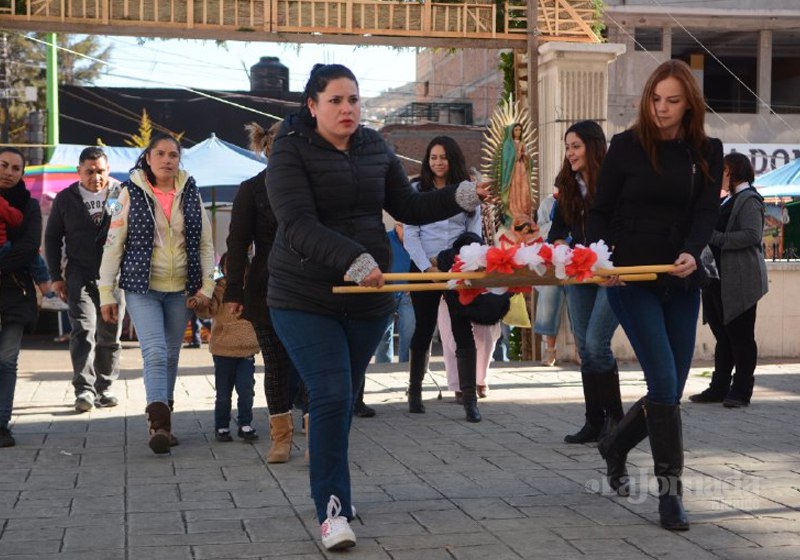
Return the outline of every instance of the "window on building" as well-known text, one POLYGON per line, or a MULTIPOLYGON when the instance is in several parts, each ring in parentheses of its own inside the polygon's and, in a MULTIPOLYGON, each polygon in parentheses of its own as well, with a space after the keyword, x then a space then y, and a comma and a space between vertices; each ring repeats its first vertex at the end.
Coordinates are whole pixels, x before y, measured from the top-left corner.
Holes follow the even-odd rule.
POLYGON ((754 32, 745 32, 714 30, 690 30, 691 35, 681 29, 673 29, 672 38, 672 58, 681 59, 690 64, 701 85, 708 105, 714 111, 724 113, 756 113, 757 109, 756 96, 749 91, 757 92, 758 72, 757 65, 758 35, 754 32), (703 47, 707 48, 714 56, 710 55, 703 47))
POLYGON ((772 59, 771 104, 772 110, 777 113, 800 113, 800 32, 780 31, 773 32, 772 59))
POLYGON ((663 29, 659 27, 636 27, 634 31, 635 47, 635 51, 663 51, 663 29))

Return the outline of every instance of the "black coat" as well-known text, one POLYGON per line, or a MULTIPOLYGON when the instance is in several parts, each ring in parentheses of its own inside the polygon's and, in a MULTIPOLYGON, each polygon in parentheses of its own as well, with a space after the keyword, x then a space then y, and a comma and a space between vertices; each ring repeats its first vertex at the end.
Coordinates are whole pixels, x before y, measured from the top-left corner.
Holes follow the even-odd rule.
POLYGON ((268 303, 270 307, 298 310, 315 313, 366 318, 387 315, 395 309, 395 299, 392 293, 337 295, 331 292, 332 286, 345 284, 343 277, 355 259, 363 253, 371 254, 384 272, 390 270, 391 252, 382 217, 382 208, 402 223, 421 224, 442 220, 465 210, 455 202, 456 185, 433 192, 421 194, 412 188, 398 159, 376 131, 361 127, 353 134, 348 152, 338 150, 294 116, 285 121, 275 142, 268 166, 268 197, 280 224, 269 260, 269 282, 268 303))
POLYGON ((83 286, 97 279, 104 246, 110 222, 110 214, 104 210, 99 226, 94 223, 81 196, 79 183, 77 181, 57 194, 53 202, 46 227, 44 245, 46 258, 51 281, 62 280, 61 266, 62 262, 62 243, 65 243, 67 262, 65 276, 76 280, 70 280, 69 284, 83 286))
MULTIPOLYGON (((30 197, 24 205, 22 225, 8 229, 8 240, 12 243, 12 247, 4 256, 0 257, 0 318, 3 324, 13 324, 34 325, 37 318, 37 306, 35 289, 30 271, 31 264, 39 251, 42 226, 41 210, 38 201, 30 197)), ((24 183, 20 182, 16 188, 24 188, 24 183)))
POLYGON ((632 131, 628 130, 613 137, 599 176, 594 203, 589 215, 588 227, 590 240, 603 239, 613 250, 612 260, 616 266, 658 264, 672 264, 681 252, 691 253, 699 264, 702 250, 709 240, 715 225, 718 212, 723 160, 722 145, 718 139, 711 138, 703 157, 708 164, 711 180, 706 179, 690 146, 682 140, 661 141, 658 147, 660 173, 655 170, 641 145, 635 138, 632 131))
POLYGON ((266 169, 257 175, 243 182, 240 187, 233 203, 229 233, 227 240, 227 269, 226 278, 227 284, 223 301, 244 304, 243 317, 256 325, 270 322, 267 305, 268 259, 277 230, 277 221, 270 206, 265 183, 267 173, 266 169), (248 261, 248 249, 254 243, 254 256, 245 276, 248 261))

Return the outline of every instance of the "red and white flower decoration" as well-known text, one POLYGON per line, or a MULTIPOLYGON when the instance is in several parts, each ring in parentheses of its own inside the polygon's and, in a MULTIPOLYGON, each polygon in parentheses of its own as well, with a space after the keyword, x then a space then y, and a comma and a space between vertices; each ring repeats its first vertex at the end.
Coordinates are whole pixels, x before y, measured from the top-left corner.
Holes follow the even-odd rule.
MULTIPOLYGON (((603 240, 590 244, 589 248, 579 244, 572 248, 565 244, 552 245, 538 240, 532 243, 509 244, 505 242, 499 246, 488 246, 475 243, 462 247, 450 272, 474 272, 484 270, 489 273, 504 275, 513 275, 517 270, 528 269, 542 277, 551 269, 555 277, 561 280, 572 279, 584 281, 593 277, 598 269, 613 267, 610 250, 603 240)), ((472 284, 471 280, 450 280, 447 285, 451 289, 459 288, 459 300, 466 305, 472 301, 479 295, 486 292, 500 294, 510 291, 527 291, 531 287, 507 287, 471 288, 472 284)))

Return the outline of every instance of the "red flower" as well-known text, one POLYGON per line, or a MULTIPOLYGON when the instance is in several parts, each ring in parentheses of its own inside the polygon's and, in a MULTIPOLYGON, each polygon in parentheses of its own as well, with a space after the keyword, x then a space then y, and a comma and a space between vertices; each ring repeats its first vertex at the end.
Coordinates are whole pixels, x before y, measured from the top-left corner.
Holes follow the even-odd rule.
POLYGON ((480 295, 486 291, 482 288, 463 288, 458 290, 459 301, 462 305, 466 306, 470 304, 480 295))
POLYGON ((593 275, 591 268, 597 260, 597 255, 589 248, 577 246, 572 250, 572 262, 565 267, 565 270, 568 275, 581 281, 592 277, 593 275))
POLYGON ((486 257, 487 263, 486 272, 494 272, 502 274, 511 274, 521 266, 512 260, 518 248, 517 246, 512 246, 507 248, 496 247, 492 247, 488 249, 486 257))
POLYGON ((542 244, 538 254, 544 260, 544 264, 548 266, 552 264, 552 246, 547 244, 542 244))
POLYGON ((463 262, 460 258, 460 256, 456 255, 454 261, 454 263, 450 270, 450 272, 462 272, 463 262))

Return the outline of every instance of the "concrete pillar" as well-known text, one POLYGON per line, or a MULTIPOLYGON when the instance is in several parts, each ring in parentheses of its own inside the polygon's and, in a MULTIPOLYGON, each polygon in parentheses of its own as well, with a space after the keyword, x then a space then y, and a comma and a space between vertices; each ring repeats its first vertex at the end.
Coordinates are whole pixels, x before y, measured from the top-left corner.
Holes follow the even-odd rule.
POLYGON ((557 42, 547 42, 539 47, 539 194, 542 199, 553 192, 553 183, 564 158, 563 136, 567 128, 576 121, 589 119, 597 121, 605 130, 608 116, 608 65, 626 51, 623 44, 592 44, 557 42))
POLYGON ((771 106, 772 68, 772 57, 773 53, 772 44, 772 30, 761 30, 759 33, 757 57, 757 62, 758 80, 756 92, 760 99, 757 103, 758 111, 758 115, 768 115, 772 114, 771 106))

